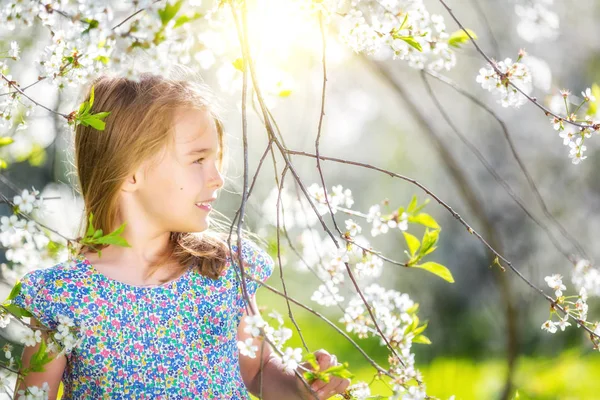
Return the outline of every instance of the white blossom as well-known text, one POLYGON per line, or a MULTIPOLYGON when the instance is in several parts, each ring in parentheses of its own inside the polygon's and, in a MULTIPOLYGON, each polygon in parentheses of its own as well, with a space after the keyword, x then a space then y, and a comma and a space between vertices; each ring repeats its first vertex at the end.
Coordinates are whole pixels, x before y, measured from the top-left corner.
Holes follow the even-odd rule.
POLYGON ((254 337, 260 336, 260 328, 264 327, 266 324, 259 313, 254 315, 245 316, 244 320, 246 324, 244 328, 244 333, 250 333, 254 337))
POLYGON ((287 347, 282 357, 282 362, 285 370, 294 371, 302 360, 302 348, 293 348, 287 347))
POLYGON ((26 390, 19 390, 17 394, 20 396, 16 400, 47 400, 48 398, 49 386, 48 382, 44 382, 41 387, 35 386, 28 386, 26 390))
POLYGON ((253 344, 253 340, 252 338, 248 338, 244 341, 239 341, 237 342, 237 346, 240 351, 241 355, 247 356, 251 358, 255 358, 256 356, 256 352, 259 348, 257 346, 253 344))
POLYGON ((555 333, 557 330, 556 323, 551 320, 548 320, 542 324, 541 329, 544 330, 545 330, 551 333, 555 333))
POLYGON ((527 94, 531 93, 532 87, 532 79, 528 68, 525 64, 518 62, 513 62, 510 57, 496 63, 496 67, 506 77, 502 78, 491 65, 480 69, 479 74, 475 80, 481 84, 483 88, 500 96, 499 102, 505 107, 519 107, 527 102, 527 98, 520 92, 508 83, 510 82, 527 94))
POLYGON ((15 60, 19 60, 20 48, 17 42, 16 41, 12 41, 10 44, 10 49, 7 55, 15 60))
POLYGON ((572 282, 576 287, 580 289, 580 296, 586 301, 588 295, 593 296, 600 296, 600 270, 592 266, 591 262, 589 260, 581 259, 576 264, 571 277, 572 282))
POLYGON ((345 299, 338 294, 339 288, 335 286, 334 282, 330 281, 326 281, 326 283, 319 286, 319 288, 315 291, 311 297, 311 300, 316 302, 321 305, 326 306, 331 306, 341 302, 345 299))
POLYGON ((564 331, 566 327, 571 325, 568 321, 568 314, 564 316, 565 317, 561 319, 555 324, 562 330, 560 331, 564 331))
POLYGON ((584 91, 582 91, 582 95, 583 97, 586 102, 595 102, 596 100, 595 96, 593 96, 591 88, 588 88, 584 91))
POLYGON ((351 236, 355 236, 362 231, 362 227, 355 222, 354 220, 350 219, 346 220, 345 221, 346 228, 350 235, 351 236))
POLYGON ((562 290, 566 290, 566 286, 562 284, 562 276, 558 274, 553 274, 555 275, 548 276, 544 278, 550 288, 552 288, 555 292, 556 297, 559 297, 563 295, 562 290))
POLYGON ((26 346, 34 346, 38 343, 40 343, 42 339, 42 335, 41 330, 37 329, 35 331, 25 326, 25 332, 21 338, 21 342, 26 346))
POLYGON ((353 398, 357 400, 367 400, 371 395, 371 393, 369 385, 365 382, 358 382, 348 387, 348 389, 347 389, 353 398))

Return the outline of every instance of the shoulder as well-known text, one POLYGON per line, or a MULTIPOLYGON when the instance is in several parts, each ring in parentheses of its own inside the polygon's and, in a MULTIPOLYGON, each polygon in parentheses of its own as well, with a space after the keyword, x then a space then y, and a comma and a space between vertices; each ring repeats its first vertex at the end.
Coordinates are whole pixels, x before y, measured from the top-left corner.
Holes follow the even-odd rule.
MULTIPOLYGON (((256 292, 260 284, 256 281, 266 282, 272 274, 274 267, 274 260, 263 247, 263 246, 245 237, 242 241, 242 246, 241 250, 246 284, 249 294, 252 295, 256 292)), ((237 287, 240 288, 239 282, 240 278, 239 263, 233 261, 233 268, 235 271, 237 287)), ((237 260, 237 243, 232 242, 233 260, 237 260)))
POLYGON ((69 283, 82 276, 82 269, 79 262, 75 260, 70 261, 66 261, 60 262, 48 267, 30 270, 22 276, 19 280, 23 286, 28 285, 35 287, 38 289, 55 285, 59 286, 64 283, 69 283))
MULTIPOLYGON (((272 258, 264 248, 263 246, 258 244, 254 241, 247 238, 243 238, 241 247, 242 259, 245 264, 253 266, 260 265, 268 266, 272 267, 274 263, 272 258)), ((238 249, 237 242, 232 242, 232 258, 237 260, 238 256, 238 249)))
POLYGON ((20 286, 16 295, 11 300, 11 304, 15 305, 27 311, 38 320, 48 327, 53 329, 56 325, 58 314, 63 308, 64 303, 69 297, 67 293, 76 287, 75 283, 75 277, 81 273, 76 264, 71 262, 61 262, 50 267, 34 269, 27 272, 15 283, 20 286))
POLYGON ((34 269, 27 272, 16 282, 20 284, 20 290, 18 296, 12 301, 22 306, 32 304, 36 299, 51 302, 60 302, 66 298, 65 293, 78 287, 77 283, 82 276, 83 272, 78 262, 74 260, 60 262, 49 267, 34 269))

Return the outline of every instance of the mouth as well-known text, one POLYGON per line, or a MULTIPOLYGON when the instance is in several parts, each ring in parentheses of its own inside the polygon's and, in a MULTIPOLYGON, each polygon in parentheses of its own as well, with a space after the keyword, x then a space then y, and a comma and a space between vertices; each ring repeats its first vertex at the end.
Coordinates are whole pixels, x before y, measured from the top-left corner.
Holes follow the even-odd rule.
POLYGON ((206 211, 210 211, 212 210, 212 206, 211 203, 217 198, 213 198, 200 202, 194 204, 197 206, 197 207, 206 211))

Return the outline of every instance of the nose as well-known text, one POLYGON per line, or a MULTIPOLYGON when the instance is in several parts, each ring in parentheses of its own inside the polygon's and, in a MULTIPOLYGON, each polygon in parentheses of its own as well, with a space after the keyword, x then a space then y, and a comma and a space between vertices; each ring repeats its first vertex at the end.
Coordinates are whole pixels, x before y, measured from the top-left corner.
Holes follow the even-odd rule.
POLYGON ((218 168, 215 168, 211 176, 209 183, 210 187, 216 190, 220 189, 224 184, 224 180, 222 175, 218 168))

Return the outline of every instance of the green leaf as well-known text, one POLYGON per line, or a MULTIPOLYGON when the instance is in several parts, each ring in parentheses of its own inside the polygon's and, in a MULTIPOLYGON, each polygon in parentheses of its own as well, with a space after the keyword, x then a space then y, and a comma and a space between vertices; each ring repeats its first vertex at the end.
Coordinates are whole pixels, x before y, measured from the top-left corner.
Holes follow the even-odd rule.
POLYGON ((25 317, 33 317, 33 315, 28 311, 16 305, 12 304, 4 304, 4 307, 10 312, 18 318, 25 317))
POLYGON ((81 103, 79 107, 78 112, 77 111, 78 116, 84 115, 84 111, 85 111, 88 105, 88 102, 86 101, 82 103, 81 103))
POLYGON ((0 169, 6 169, 8 166, 7 162, 3 159, 0 158, 0 169))
POLYGON ((2 147, 13 143, 14 141, 15 140, 11 137, 0 137, 0 147, 2 147))
POLYGON ((420 52, 424 51, 423 50, 421 46, 413 37, 408 37, 402 36, 398 38, 404 41, 411 46, 420 52))
POLYGON ((126 240, 126 239, 120 236, 113 236, 107 235, 99 238, 95 240, 95 243, 102 244, 115 245, 123 247, 131 247, 127 241, 126 240))
POLYGON ((407 208, 407 212, 411 214, 414 213, 415 210, 417 206, 417 198, 414 194, 407 208))
POLYGON ((179 27, 187 23, 198 19, 203 17, 203 14, 199 13, 196 12, 193 16, 183 15, 177 18, 175 23, 173 27, 174 29, 179 27))
POLYGON ((7 297, 6 301, 14 299, 20 292, 21 290, 22 284, 20 280, 16 282, 16 283, 11 290, 8 297, 7 297))
POLYGON ((93 105, 95 98, 95 85, 92 85, 90 93, 89 106, 86 110, 86 113, 90 110, 93 105))
POLYGON ((411 314, 416 313, 419 307, 419 303, 414 303, 413 306, 406 310, 406 313, 411 314))
POLYGON ((419 254, 422 256, 429 254, 433 251, 434 247, 438 240, 439 234, 439 230, 435 230, 431 231, 426 228, 422 241, 421 248, 419 254))
POLYGON ((425 207, 430 201, 430 200, 428 197, 423 203, 414 209, 413 214, 415 214, 417 213, 425 207))
POLYGON ((318 370, 319 366, 315 356, 314 353, 305 353, 303 361, 308 362, 310 363, 314 370, 318 370))
POLYGON ((105 122, 90 115, 80 120, 81 123, 85 126, 90 126, 97 130, 102 131, 105 129, 105 122))
POLYGON ((421 335, 414 337, 412 341, 413 343, 426 344, 431 344, 431 343, 430 339, 423 335, 421 335))
POLYGON ((97 239, 103 236, 103 232, 102 229, 97 229, 94 233, 92 237, 92 239, 97 239))
POLYGON ((455 283, 453 277, 450 271, 444 266, 438 263, 434 262, 428 262, 421 264, 412 267, 424 269, 434 274, 451 283, 455 283))
POLYGON ((347 363, 343 363, 342 365, 333 366, 322 372, 325 374, 330 374, 334 376, 339 377, 343 379, 351 379, 355 376, 346 368, 348 367, 347 363))
POLYGON ((94 219, 93 213, 90 213, 89 217, 88 218, 88 228, 85 237, 92 237, 95 231, 95 229, 93 223, 93 217, 94 219))
MULTIPOLYGON (((461 29, 451 34, 448 40, 448 44, 451 46, 458 48, 463 44, 469 41, 469 37, 464 30, 461 29)), ((473 39, 477 39, 477 35, 470 29, 466 29, 473 38, 473 39)))
POLYGON ((425 330, 428 325, 427 321, 426 323, 425 323, 419 327, 415 329, 412 333, 415 335, 419 335, 420 334, 425 330))
POLYGON ((93 29, 95 29, 99 26, 99 22, 98 20, 85 18, 85 19, 82 20, 87 23, 88 23, 88 27, 83 31, 83 34, 88 33, 93 29))
POLYGON ((48 254, 52 257, 56 256, 61 249, 65 246, 60 243, 50 240, 47 245, 48 254))
POLYGON ((420 246, 420 241, 413 235, 407 232, 403 232, 409 251, 411 257, 413 257, 420 246))
POLYGON ((158 12, 160 18, 163 26, 165 26, 173 19, 180 9, 184 1, 180 0, 173 4, 167 3, 163 9, 159 9, 158 12))
POLYGON ((408 217, 408 221, 412 223, 417 223, 433 229, 441 229, 433 217, 426 213, 420 213, 420 214, 408 217))
POLYGON ((53 359, 47 351, 47 347, 46 340, 42 340, 40 343, 40 346, 36 352, 31 358, 30 363, 30 371, 37 372, 41 372, 45 371, 44 365, 48 363, 53 359))
POLYGON ((402 30, 404 27, 407 21, 408 17, 408 13, 405 13, 405 16, 403 21, 398 29, 398 30, 402 30))

